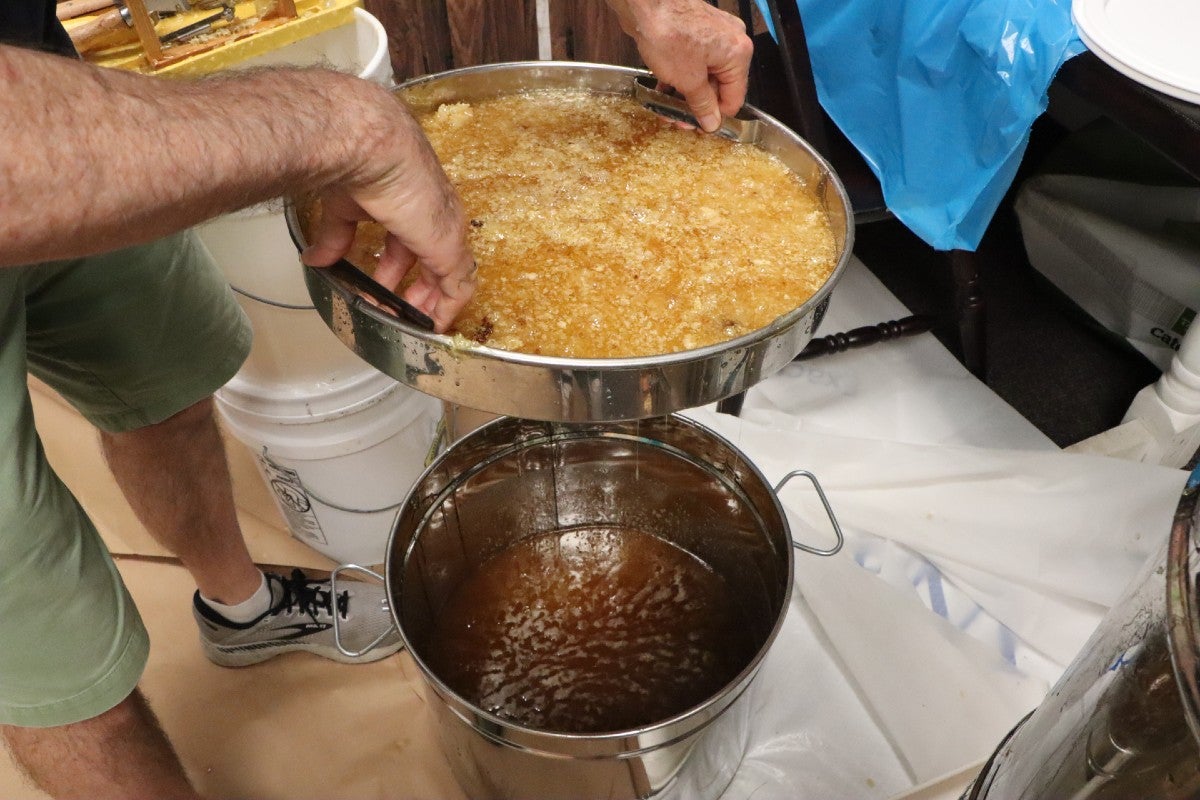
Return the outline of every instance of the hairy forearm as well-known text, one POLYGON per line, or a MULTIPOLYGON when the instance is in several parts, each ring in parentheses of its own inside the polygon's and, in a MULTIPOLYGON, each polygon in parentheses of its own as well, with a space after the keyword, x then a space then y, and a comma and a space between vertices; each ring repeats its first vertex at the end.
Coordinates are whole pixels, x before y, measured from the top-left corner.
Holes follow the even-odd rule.
POLYGON ((360 109, 369 117, 372 104, 394 102, 384 91, 348 77, 320 71, 263 71, 235 77, 194 81, 157 79, 98 68, 55 56, 0 45, 0 183, 0 266, 85 255, 145 241, 228 211, 284 194, 352 180, 357 164, 350 155, 364 146, 371 121, 333 110, 360 109))

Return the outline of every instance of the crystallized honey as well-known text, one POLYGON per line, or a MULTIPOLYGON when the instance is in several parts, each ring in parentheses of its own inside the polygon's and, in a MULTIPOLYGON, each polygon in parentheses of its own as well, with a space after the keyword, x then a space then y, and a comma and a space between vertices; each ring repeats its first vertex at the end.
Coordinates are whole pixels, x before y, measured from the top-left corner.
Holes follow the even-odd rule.
MULTIPOLYGON (((454 332, 495 348, 556 356, 585 358, 648 356, 701 347, 752 332, 804 303, 830 277, 840 251, 814 190, 765 151, 716 136, 674 127, 629 98, 569 90, 544 90, 479 102, 446 104, 419 119, 470 217, 469 241, 479 266, 478 293, 457 320, 454 332)), ((352 261, 369 271, 381 250, 382 232, 376 225, 362 225, 352 261)))
POLYGON ((451 595, 421 656, 434 674, 459 695, 486 711, 536 729, 575 733, 596 733, 630 729, 665 720, 711 698, 751 661, 758 645, 726 581, 694 556, 648 533, 628 528, 590 527, 541 534, 514 544, 482 563, 451 595))

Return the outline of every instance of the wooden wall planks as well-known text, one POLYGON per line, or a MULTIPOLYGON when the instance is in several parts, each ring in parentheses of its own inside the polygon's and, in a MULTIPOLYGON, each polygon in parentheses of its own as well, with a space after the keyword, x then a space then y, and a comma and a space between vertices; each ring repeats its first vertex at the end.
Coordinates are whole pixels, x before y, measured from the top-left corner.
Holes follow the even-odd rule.
POLYGON ((364 8, 381 22, 387 33, 392 64, 397 82, 421 75, 444 71, 454 66, 445 0, 364 0, 364 8))
POLYGON ((538 54, 536 11, 536 0, 446 0, 453 64, 457 67, 516 60, 537 60, 538 54))
MULTIPOLYGON (((505 61, 538 59, 537 0, 364 0, 364 7, 381 21, 388 34, 391 58, 397 81, 453 68, 505 61)), ((547 0, 550 20, 551 55, 555 59, 644 66, 633 42, 621 29, 616 17, 603 0, 547 0)), ((738 14, 738 0, 717 0, 716 5, 733 14, 738 14)))
MULTIPOLYGON (((391 58, 397 81, 454 68, 503 61, 538 59, 537 0, 364 0, 364 7, 380 20, 388 34, 391 58)), ((639 65, 641 61, 631 39, 622 32, 616 18, 603 0, 549 0, 552 57, 556 59, 639 65)))
POLYGON ((616 17, 603 0, 550 0, 551 50, 554 59, 637 66, 643 65, 632 39, 622 31, 616 17))

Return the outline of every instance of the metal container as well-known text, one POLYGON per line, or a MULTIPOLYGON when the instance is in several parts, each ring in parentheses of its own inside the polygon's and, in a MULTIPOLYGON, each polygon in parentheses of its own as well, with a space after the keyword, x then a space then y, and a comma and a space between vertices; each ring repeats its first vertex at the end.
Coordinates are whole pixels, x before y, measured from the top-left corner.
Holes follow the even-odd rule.
MULTIPOLYGON (((471 798, 676 798, 694 800, 718 797, 728 785, 746 750, 752 703, 747 692, 783 622, 792 589, 793 547, 828 556, 841 548, 841 533, 815 478, 798 470, 773 488, 737 448, 698 423, 674 416, 626 423, 572 425, 507 418, 496 420, 469 434, 443 453, 414 487, 401 510, 388 549, 385 580, 391 611, 404 641, 421 672, 439 736, 457 778, 471 798), (452 593, 482 561, 529 536, 601 524, 636 529, 659 537, 693 555, 722 577, 741 604, 758 649, 735 677, 709 699, 672 717, 635 729, 596 734, 571 734, 533 729, 485 711, 451 690, 427 664, 425 657, 435 623, 452 593), (795 475, 811 479, 837 534, 837 543, 827 550, 794 543, 776 492, 795 475)), ((363 568, 345 565, 334 572, 335 583, 342 572, 363 568)))
MULTIPOLYGON (((810 300, 761 329, 729 341, 689 351, 649 357, 613 359, 579 359, 539 356, 470 345, 429 331, 385 313, 361 298, 359 289, 328 270, 305 268, 305 281, 318 312, 339 338, 365 361, 404 384, 447 401, 483 411, 549 421, 631 420, 652 417, 706 404, 746 389, 787 365, 811 339, 831 291, 850 260, 853 241, 853 217, 845 190, 827 162, 809 145, 773 118, 747 105, 743 114, 759 121, 747 128, 754 144, 775 155, 819 193, 842 252, 832 276, 810 300)), ((474 102, 518 92, 550 88, 576 88, 600 94, 633 94, 645 72, 628 68, 571 62, 520 62, 467 68, 415 79, 396 89, 417 112, 449 102, 474 102)), ((304 237, 294 205, 285 213, 293 237, 302 249, 304 237)))
POLYGON ((1200 575, 1200 471, 1194 469, 1178 505, 1169 538, 1106 617, 1042 704, 1010 733, 963 796, 964 800, 1031 800, 1051 797, 1078 800, 1190 800, 1200 797, 1200 575))

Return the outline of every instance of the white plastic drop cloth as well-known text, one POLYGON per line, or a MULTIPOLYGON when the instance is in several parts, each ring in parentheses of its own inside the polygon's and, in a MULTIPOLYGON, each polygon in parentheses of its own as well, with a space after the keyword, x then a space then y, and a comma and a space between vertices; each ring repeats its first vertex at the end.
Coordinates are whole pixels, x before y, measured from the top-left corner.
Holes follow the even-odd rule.
MULTIPOLYGON (((741 419, 700 408, 688 415, 722 434, 754 461, 773 485, 796 467, 816 473, 847 537, 843 551, 830 559, 796 552, 796 582, 785 624, 756 681, 751 749, 725 798, 889 798, 986 759, 1009 730, 1040 701, 1145 558, 1166 535, 1185 476, 1181 471, 1103 457, 1062 452, 956 362, 930 334, 792 365, 751 392, 741 419)), ((821 334, 900 317, 908 312, 857 263, 839 285, 821 334)), ((780 491, 796 539, 823 547, 834 535, 810 485, 799 479, 780 491)))

